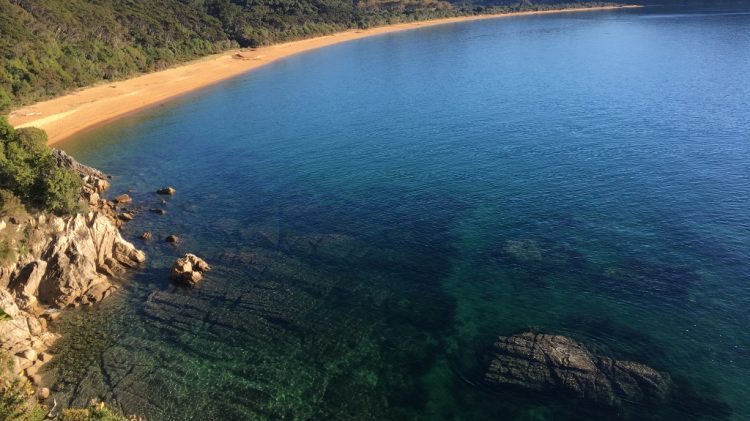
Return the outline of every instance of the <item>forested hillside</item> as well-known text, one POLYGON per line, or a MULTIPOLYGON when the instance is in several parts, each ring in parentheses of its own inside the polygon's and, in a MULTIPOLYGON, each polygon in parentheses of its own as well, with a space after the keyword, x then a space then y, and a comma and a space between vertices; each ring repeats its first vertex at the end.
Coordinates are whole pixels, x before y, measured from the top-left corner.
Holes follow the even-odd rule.
POLYGON ((405 21, 470 14, 556 7, 563 7, 567 4, 599 4, 603 2, 583 2, 552 0, 479 0, 473 4, 462 0, 453 3, 443 0, 0 0, 0 112, 6 112, 12 107, 57 95, 69 90, 102 81, 120 79, 141 72, 151 71, 236 46, 256 46, 324 34, 351 28, 362 28, 405 21))

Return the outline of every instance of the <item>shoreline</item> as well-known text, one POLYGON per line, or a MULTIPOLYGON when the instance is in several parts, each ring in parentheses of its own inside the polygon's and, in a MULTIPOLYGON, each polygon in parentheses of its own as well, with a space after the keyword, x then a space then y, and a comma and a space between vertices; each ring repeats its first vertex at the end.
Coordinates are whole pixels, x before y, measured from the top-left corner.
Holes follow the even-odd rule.
POLYGON ((114 82, 105 82, 71 92, 62 96, 13 110, 8 117, 10 124, 16 128, 37 127, 47 131, 49 145, 58 143, 84 131, 143 110, 166 103, 178 97, 239 76, 273 62, 297 54, 341 43, 378 35, 443 24, 519 16, 611 10, 643 7, 632 5, 608 6, 467 16, 403 23, 360 30, 349 30, 328 35, 252 49, 235 49, 189 62, 161 71, 139 75, 132 78, 114 82))

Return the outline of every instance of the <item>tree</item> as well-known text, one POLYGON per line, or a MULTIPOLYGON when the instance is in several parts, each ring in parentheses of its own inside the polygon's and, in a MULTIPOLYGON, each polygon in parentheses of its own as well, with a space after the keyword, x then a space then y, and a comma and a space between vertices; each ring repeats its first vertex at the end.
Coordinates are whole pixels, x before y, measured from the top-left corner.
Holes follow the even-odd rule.
POLYGON ((45 132, 36 128, 16 129, 9 125, 5 117, 0 117, 0 189, 6 189, 19 198, 25 204, 33 209, 54 212, 60 214, 69 214, 77 211, 82 185, 81 179, 73 171, 59 166, 55 160, 50 149, 46 146, 47 136, 45 132))
POLYGON ((11 100, 10 96, 6 93, 4 89, 0 87, 0 114, 8 113, 10 111, 11 105, 11 100))

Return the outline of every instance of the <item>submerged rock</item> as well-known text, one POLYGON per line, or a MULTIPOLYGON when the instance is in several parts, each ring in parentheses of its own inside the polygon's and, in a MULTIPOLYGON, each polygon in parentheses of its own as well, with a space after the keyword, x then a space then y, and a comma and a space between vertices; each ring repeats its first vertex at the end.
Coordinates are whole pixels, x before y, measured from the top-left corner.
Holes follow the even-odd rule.
POLYGON ((536 262, 542 260, 542 252, 538 243, 532 240, 507 240, 502 251, 506 255, 520 262, 536 262))
POLYGON ((173 195, 176 193, 176 189, 170 186, 171 187, 167 187, 163 188, 157 190, 157 194, 164 195, 173 195))
POLYGON ((643 364, 593 355, 585 346, 565 336, 527 332, 507 337, 500 337, 493 347, 492 359, 484 378, 487 383, 494 386, 515 386, 530 390, 562 392, 580 398, 607 405, 614 405, 624 401, 647 403, 659 403, 666 399, 669 389, 669 377, 643 364))
POLYGON ((152 233, 147 231, 148 232, 144 232, 140 237, 140 239, 145 240, 149 240, 153 238, 153 234, 152 233))
POLYGON ((184 284, 192 286, 195 285, 202 280, 202 273, 207 272, 211 270, 210 266, 202 259, 193 254, 188 253, 184 257, 177 259, 173 265, 170 275, 171 280, 176 283, 184 284))
POLYGON ((165 240, 166 242, 174 244, 178 243, 182 240, 176 235, 169 235, 165 240))
POLYGON ((123 194, 116 197, 115 198, 115 203, 120 204, 125 204, 130 203, 132 202, 132 198, 127 194, 123 194))

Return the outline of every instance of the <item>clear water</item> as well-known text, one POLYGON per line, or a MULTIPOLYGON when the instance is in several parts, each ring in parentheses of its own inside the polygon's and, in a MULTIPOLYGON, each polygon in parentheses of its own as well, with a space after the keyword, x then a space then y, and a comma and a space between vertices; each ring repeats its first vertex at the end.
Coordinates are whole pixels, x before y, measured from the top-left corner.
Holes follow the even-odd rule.
POLYGON ((81 405, 94 396, 155 420, 324 419, 521 419, 747 419, 750 414, 750 174, 750 17, 747 10, 686 10, 650 9, 505 19, 447 25, 375 37, 295 56, 231 81, 92 131, 62 146, 76 157, 113 175, 113 193, 128 191, 146 209, 160 206, 155 188, 173 184, 179 192, 168 200, 166 216, 143 212, 124 232, 150 254, 149 265, 123 284, 124 292, 95 308, 69 314, 58 327, 68 335, 56 349, 54 394, 67 403, 81 405), (528 328, 569 335, 602 354, 643 362, 671 374, 675 382, 673 399, 660 407, 599 408, 560 396, 489 390, 479 382, 492 339, 528 328), (166 276, 173 259, 185 252, 196 252, 216 268, 197 289, 172 288, 166 276), (146 229, 160 239, 175 232, 185 239, 179 247, 136 239, 146 229))

